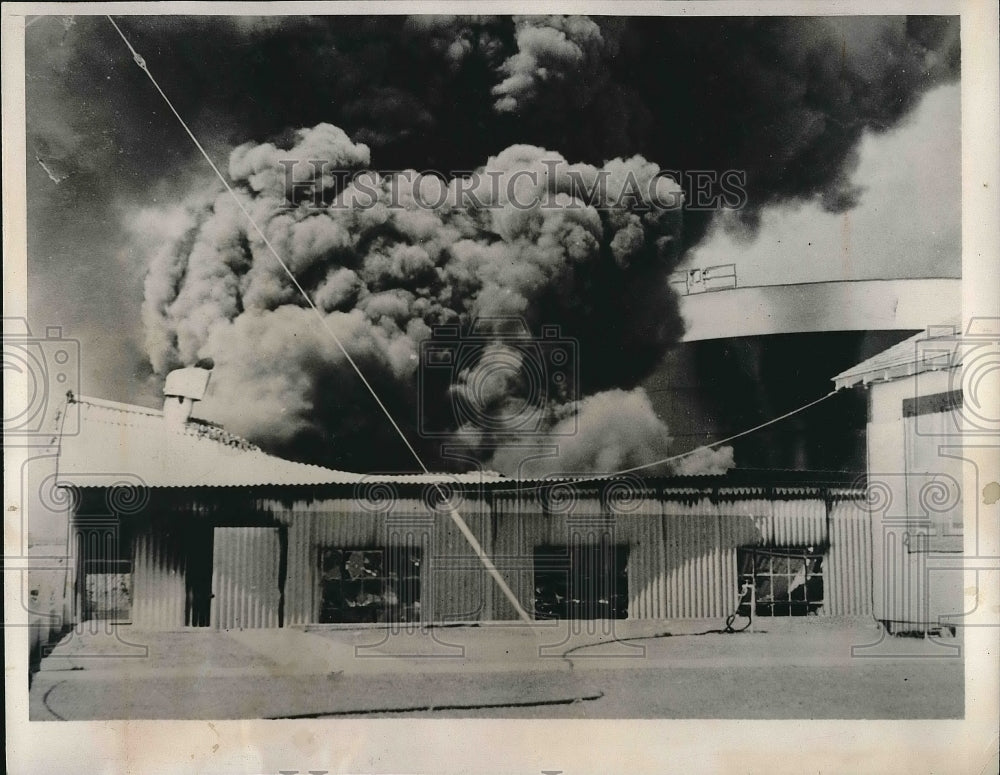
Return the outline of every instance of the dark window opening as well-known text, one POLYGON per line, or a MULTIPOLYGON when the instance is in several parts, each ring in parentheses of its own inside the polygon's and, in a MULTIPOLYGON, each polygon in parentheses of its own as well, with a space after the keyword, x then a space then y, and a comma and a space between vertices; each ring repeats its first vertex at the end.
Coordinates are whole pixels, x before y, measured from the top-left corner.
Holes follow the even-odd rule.
POLYGON ((132 601, 132 561, 97 560, 84 563, 84 620, 104 620, 125 623, 130 622, 132 601))
POLYGON ((133 564, 131 558, 131 538, 124 535, 119 525, 94 524, 79 528, 77 533, 79 566, 80 599, 83 620, 103 620, 128 624, 131 618, 133 587, 133 564))
POLYGON ((214 530, 210 525, 193 527, 184 538, 187 551, 187 568, 185 576, 186 595, 185 604, 185 621, 187 626, 206 627, 211 625, 212 584, 214 541, 214 530))
POLYGON ((626 619, 628 614, 628 579, 627 575, 628 545, 598 545, 559 546, 541 546, 534 549, 534 613, 536 619, 626 619))
MULTIPOLYGON (((824 595, 822 563, 823 554, 810 547, 806 548, 793 547, 767 548, 752 547, 739 549, 738 556, 741 590, 747 584, 754 586, 755 616, 799 616, 814 615, 823 607, 824 595)), ((744 597, 740 603, 739 614, 746 616, 750 610, 750 597, 744 597)))
POLYGON ((321 590, 320 623, 407 622, 420 621, 420 576, 421 554, 419 547, 394 547, 387 549, 360 548, 353 549, 321 548, 319 557, 321 590))
POLYGON ((902 412, 904 418, 915 417, 928 414, 953 411, 961 409, 963 405, 963 393, 961 389, 934 394, 902 399, 902 412))

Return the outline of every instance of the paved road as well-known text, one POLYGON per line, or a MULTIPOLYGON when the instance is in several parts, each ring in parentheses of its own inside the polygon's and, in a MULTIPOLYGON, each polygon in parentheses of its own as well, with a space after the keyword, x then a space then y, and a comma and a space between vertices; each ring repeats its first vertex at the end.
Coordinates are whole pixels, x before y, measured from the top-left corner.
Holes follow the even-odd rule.
POLYGON ((29 693, 32 720, 195 718, 201 719, 419 715, 441 717, 558 718, 961 718, 964 707, 963 659, 957 657, 960 641, 881 640, 873 627, 812 625, 739 635, 705 634, 694 625, 669 633, 645 623, 616 632, 617 640, 602 642, 600 633, 539 632, 514 628, 459 628, 387 638, 385 631, 336 629, 223 632, 200 630, 166 633, 123 633, 69 636, 42 665, 29 693))
POLYGON ((519 671, 439 675, 393 675, 385 678, 348 676, 216 677, 162 677, 133 681, 105 679, 48 681, 31 694, 32 720, 129 718, 138 719, 186 718, 199 719, 358 716, 396 717, 400 714, 445 717, 521 718, 959 718, 963 715, 962 664, 936 666, 910 660, 850 667, 774 667, 587 670, 570 673, 547 671, 519 671))
MULTIPOLYGON (((408 712, 401 715, 448 718, 663 718, 840 719, 961 718, 964 712, 962 667, 958 663, 945 667, 895 662, 851 668, 782 667, 717 669, 711 668, 652 669, 640 671, 616 670, 595 670, 580 675, 589 689, 601 690, 601 698, 554 706, 532 706, 408 712)), ((399 712, 374 717, 400 717, 399 712)))

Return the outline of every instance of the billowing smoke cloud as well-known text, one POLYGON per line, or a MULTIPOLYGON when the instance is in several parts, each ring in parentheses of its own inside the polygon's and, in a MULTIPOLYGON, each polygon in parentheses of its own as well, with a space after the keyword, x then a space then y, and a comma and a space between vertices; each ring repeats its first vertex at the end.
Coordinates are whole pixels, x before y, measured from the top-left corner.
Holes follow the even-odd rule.
MULTIPOLYGON (((122 23, 198 134, 214 149, 328 121, 375 150, 381 167, 399 170, 416 163, 439 169, 470 169, 498 150, 519 142, 557 149, 567 157, 592 164, 636 155, 678 170, 746 170, 748 192, 747 220, 773 202, 820 196, 829 208, 849 208, 859 194, 848 186, 855 148, 863 132, 889 130, 932 86, 959 77, 959 18, 938 16, 721 18, 516 16, 186 17, 134 17, 122 23)), ((129 57, 105 19, 80 17, 68 33, 58 24, 32 26, 30 65, 45 63, 47 70, 29 72, 28 137, 44 158, 75 172, 75 185, 94 183, 80 178, 132 157, 141 170, 176 174, 176 154, 184 141, 169 123, 146 120, 160 105, 156 94, 117 79, 129 57), (120 95, 127 86, 139 126, 104 119, 125 114, 120 95)), ((701 235, 712 213, 689 213, 684 236, 688 246, 701 235)), ((116 189, 127 183, 130 176, 118 174, 116 189)))
MULTIPOLYGON (((632 390, 678 338, 683 327, 665 278, 715 217, 708 211, 665 212, 623 195, 635 180, 647 185, 664 166, 681 172, 738 170, 745 174, 747 200, 739 227, 751 235, 762 208, 785 201, 815 200, 830 210, 850 209, 861 193, 849 185, 858 140, 895 125, 932 85, 958 77, 958 19, 939 17, 791 18, 347 17, 233 25, 199 20, 204 36, 170 20, 145 20, 133 30, 140 49, 172 51, 167 77, 204 72, 218 52, 243 51, 248 36, 267 50, 267 70, 232 68, 214 87, 211 105, 179 105, 201 135, 216 133, 209 147, 231 147, 249 137, 272 141, 241 146, 231 154, 229 172, 239 196, 414 439, 429 413, 434 429, 449 426, 483 459, 502 458, 494 442, 534 399, 522 376, 488 380, 477 387, 501 427, 477 428, 448 409, 476 379, 475 365, 452 380, 419 384, 421 349, 433 326, 493 317, 522 318, 533 334, 551 322, 579 346, 578 373, 571 384, 545 384, 545 410, 532 432, 535 441, 551 436, 584 469, 665 451, 666 433, 632 390), (477 168, 505 182, 497 192, 468 176, 420 177, 405 168, 417 162, 446 171, 477 168), (635 430, 632 447, 602 419, 611 398, 627 403, 635 430), (369 173, 346 185, 307 164, 326 159, 334 169, 364 171, 375 163, 398 174, 369 173), (591 183, 603 174, 609 186, 597 208, 579 200, 575 182, 591 183), (521 208, 509 200, 542 193, 574 206, 521 208), (571 416, 609 431, 568 438, 560 431, 571 416), (482 206, 457 201, 470 187, 482 206), (537 173, 538 184, 522 178, 506 186, 520 171, 537 173), (428 392, 438 399, 425 405, 416 398, 428 392), (289 134, 288 125, 313 127, 289 134)), ((411 465, 343 360, 235 205, 215 189, 200 189, 178 206, 139 217, 150 268, 143 311, 150 362, 158 373, 209 355, 217 362, 215 414, 227 424, 284 454, 348 468, 411 465)), ((502 325, 475 353, 519 353, 502 325)), ((725 451, 692 455, 682 467, 713 470, 728 464, 725 451)), ((91 84, 94 62, 69 69, 91 84)), ((420 443, 433 457, 440 439, 420 443)), ((168 93, 191 91, 167 80, 168 93)))
MULTIPOLYGON (((763 208, 776 202, 815 197, 831 212, 852 208, 861 193, 849 184, 857 144, 864 131, 881 132, 895 125, 931 86, 957 77, 959 68, 959 31, 956 17, 884 17, 673 19, 550 16, 513 18, 515 51, 493 67, 498 83, 491 88, 497 113, 516 115, 520 125, 527 124, 536 142, 553 145, 586 159, 595 153, 608 156, 638 153, 681 170, 745 170, 749 197, 739 217, 752 231, 763 208)), ((712 214, 691 212, 684 232, 689 245, 701 236, 712 214)), ((467 22, 456 20, 456 41, 468 35, 467 22)))
MULTIPOLYGON (((645 392, 640 388, 628 391, 613 389, 582 399, 578 404, 560 407, 565 416, 556 418, 550 433, 540 438, 534 435, 526 436, 498 449, 493 458, 493 466, 499 470, 530 477, 581 472, 615 472, 648 465, 669 456, 670 439, 667 427, 656 415, 645 392)), ((645 474, 663 474, 676 470, 674 466, 663 464, 644 469, 645 474)), ((732 467, 730 448, 730 465, 724 468, 717 465, 713 471, 698 470, 697 473, 720 473, 732 467)))
MULTIPOLYGON (((569 163, 559 154, 525 144, 509 147, 472 174, 450 180, 409 170, 384 176, 368 170, 371 152, 335 126, 323 124, 298 132, 295 144, 284 150, 270 143, 242 145, 232 152, 228 170, 240 199, 352 356, 411 434, 425 426, 449 428, 448 412, 477 365, 505 349, 520 359, 519 348, 545 325, 556 324, 559 340, 573 344, 571 369, 557 373, 541 364, 541 391, 526 389, 523 363, 477 394, 477 411, 493 413, 500 404, 545 414, 530 430, 536 440, 559 431, 568 414, 593 422, 561 465, 598 466, 633 460, 667 442, 666 429, 653 418, 644 394, 626 394, 633 431, 612 437, 600 431, 616 394, 600 392, 611 387, 633 387, 684 330, 666 280, 677 262, 681 195, 677 185, 642 157, 612 160, 602 167, 569 163), (459 339, 469 367, 421 380, 421 346, 436 325, 453 324, 463 333, 478 322, 476 337, 459 339)), ((386 422, 336 346, 228 193, 195 191, 184 204, 161 214, 143 213, 136 219, 136 239, 153 237, 144 311, 150 360, 158 373, 210 356, 216 364, 213 415, 228 426, 286 454, 329 464, 372 466, 399 459, 386 422)), ((476 428, 454 421, 455 441, 475 450, 485 460, 492 454, 476 428)))
POLYGON ((722 446, 715 448, 698 448, 690 454, 671 463, 672 472, 679 475, 699 475, 722 474, 734 467, 734 452, 732 446, 722 446))
POLYGON ((457 71, 466 59, 479 54, 487 63, 496 63, 503 59, 504 44, 493 32, 504 20, 492 16, 418 15, 406 18, 405 28, 406 34, 425 40, 432 51, 445 57, 452 71, 457 71))
MULTIPOLYGON (((598 24, 587 17, 550 16, 546 17, 519 16, 513 19, 516 30, 517 53, 510 56, 498 68, 504 79, 491 90, 496 97, 495 109, 500 112, 513 112, 529 108, 539 100, 554 95, 563 95, 575 106, 585 103, 597 84, 605 80, 600 76, 606 72, 606 58, 614 55, 614 49, 604 37, 598 24)), ((548 108, 559 110, 562 106, 548 104, 548 108)))

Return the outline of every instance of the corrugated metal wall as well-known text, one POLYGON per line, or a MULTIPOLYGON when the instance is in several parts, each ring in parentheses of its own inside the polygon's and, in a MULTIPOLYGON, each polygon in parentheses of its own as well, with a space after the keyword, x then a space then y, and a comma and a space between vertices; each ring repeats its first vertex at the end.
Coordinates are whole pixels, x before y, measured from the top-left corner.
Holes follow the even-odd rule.
POLYGON ((736 554, 737 546, 762 542, 760 526, 767 516, 763 504, 746 502, 716 503, 705 496, 691 502, 665 501, 661 503, 663 554, 661 564, 648 566, 644 583, 656 585, 660 590, 660 606, 649 613, 650 618, 717 618, 725 616, 735 608, 738 588, 736 554))
POLYGON ((926 631, 942 625, 953 624, 962 614, 963 575, 961 564, 955 562, 956 554, 929 551, 927 529, 909 522, 904 518, 887 518, 881 513, 872 514, 874 526, 875 575, 872 581, 875 605, 874 616, 881 621, 887 622, 893 631, 902 630, 926 631))
POLYGON ((324 546, 350 548, 379 545, 378 540, 385 532, 380 513, 362 510, 353 498, 326 500, 311 504, 308 509, 294 509, 289 513, 288 542, 288 568, 285 590, 285 622, 290 625, 318 622, 320 607, 319 584, 319 549, 324 546))
MULTIPOLYGON (((390 509, 349 498, 323 500, 310 504, 308 509, 293 509, 288 520, 288 570, 285 589, 285 620, 289 625, 318 622, 321 602, 319 555, 322 548, 368 548, 400 546, 405 543, 421 549, 421 615, 423 621, 467 621, 493 618, 490 612, 490 586, 479 561, 448 514, 428 506, 424 498, 408 498, 392 496, 390 509)), ((485 547, 490 547, 490 520, 482 500, 469 498, 459 502, 460 514, 485 547)))
MULTIPOLYGON (((549 516, 544 514, 536 494, 530 492, 525 494, 511 493, 498 493, 493 502, 492 529, 491 541, 493 561, 516 597, 527 611, 532 612, 534 591, 533 580, 533 547, 545 544, 567 543, 566 522, 562 512, 549 516)), ((511 620, 517 618, 517 612, 494 583, 491 595, 494 618, 498 620, 511 620)))
POLYGON ((279 581, 280 559, 279 527, 222 527, 214 530, 212 625, 217 629, 242 629, 279 626, 280 585, 279 581))
MULTIPOLYGON (((641 497, 633 499, 626 509, 603 509, 601 500, 592 493, 581 493, 564 514, 544 516, 539 502, 530 497, 502 494, 495 499, 497 531, 495 545, 496 562, 523 604, 530 608, 533 597, 532 552, 538 544, 568 544, 574 532, 584 543, 594 533, 586 518, 614 512, 604 527, 610 543, 626 543, 630 546, 628 581, 629 589, 629 618, 723 618, 736 608, 739 588, 736 551, 743 546, 829 547, 824 564, 825 615, 865 615, 871 612, 871 543, 867 515, 853 500, 836 499, 828 505, 822 498, 765 498, 734 494, 713 499, 703 495, 680 499, 641 497)), ((514 614, 506 600, 494 595, 498 618, 510 618, 514 614)))
MULTIPOLYGON (((362 503, 352 498, 322 500, 309 505, 309 509, 296 509, 291 512, 288 530, 288 569, 285 591, 285 620, 289 625, 319 622, 321 599, 319 568, 320 549, 331 547, 350 549, 385 547, 390 540, 389 527, 386 516, 390 509, 362 503)), ((403 526, 403 532, 420 533, 426 526, 428 511, 418 499, 391 498, 393 519, 393 526, 403 526)), ((421 587, 426 590, 428 582, 425 563, 421 573, 421 587)))
MULTIPOLYGON (((493 608, 493 594, 496 584, 488 575, 466 539, 447 513, 435 512, 433 533, 430 537, 429 588, 433 591, 432 606, 424 615, 433 615, 436 621, 474 621, 494 619, 493 608)), ((462 517, 487 553, 492 551, 492 522, 489 510, 482 499, 467 498, 456 504, 462 517)))
POLYGON ((829 524, 829 546, 825 569, 825 613, 832 615, 872 615, 872 538, 870 516, 862 501, 855 499, 838 499, 831 502, 829 524))
POLYGON ((157 629, 170 629, 183 627, 185 623, 186 583, 186 555, 184 543, 177 533, 165 527, 146 529, 136 535, 133 542, 133 587, 132 620, 136 626, 157 629))
MULTIPOLYGON (((838 493, 828 501, 816 494, 751 491, 713 492, 641 491, 622 501, 610 499, 597 488, 563 488, 557 499, 534 490, 492 493, 488 501, 472 496, 461 498, 458 509, 524 606, 530 611, 534 600, 534 551, 538 546, 604 541, 628 545, 628 618, 723 618, 736 608, 738 592, 737 550, 743 546, 788 546, 825 548, 823 615, 865 615, 872 612, 872 539, 868 513, 853 489, 838 493)), ((421 615, 423 621, 510 620, 516 612, 487 574, 448 514, 431 506, 426 496, 404 497, 389 491, 377 502, 351 497, 281 502, 257 500, 250 510, 258 521, 264 514, 284 527, 216 527, 212 565, 212 624, 219 627, 266 627, 278 625, 280 572, 284 571, 284 625, 318 622, 321 601, 319 562, 321 548, 373 548, 410 543, 421 548, 421 615), (287 530, 287 566, 281 567, 281 530, 287 530)), ((137 625, 171 628, 185 625, 185 580, 187 556, 183 542, 167 526, 138 531, 135 541, 133 618, 137 625)))

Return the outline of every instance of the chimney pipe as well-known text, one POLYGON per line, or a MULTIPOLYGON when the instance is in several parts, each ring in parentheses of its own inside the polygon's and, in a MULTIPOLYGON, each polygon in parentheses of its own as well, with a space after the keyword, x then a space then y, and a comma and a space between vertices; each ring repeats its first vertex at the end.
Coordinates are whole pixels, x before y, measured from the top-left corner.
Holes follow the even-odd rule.
POLYGON ((165 422, 172 427, 182 427, 191 416, 195 402, 201 400, 205 395, 211 374, 211 370, 195 366, 174 370, 167 375, 164 386, 164 401, 163 412, 165 422))

